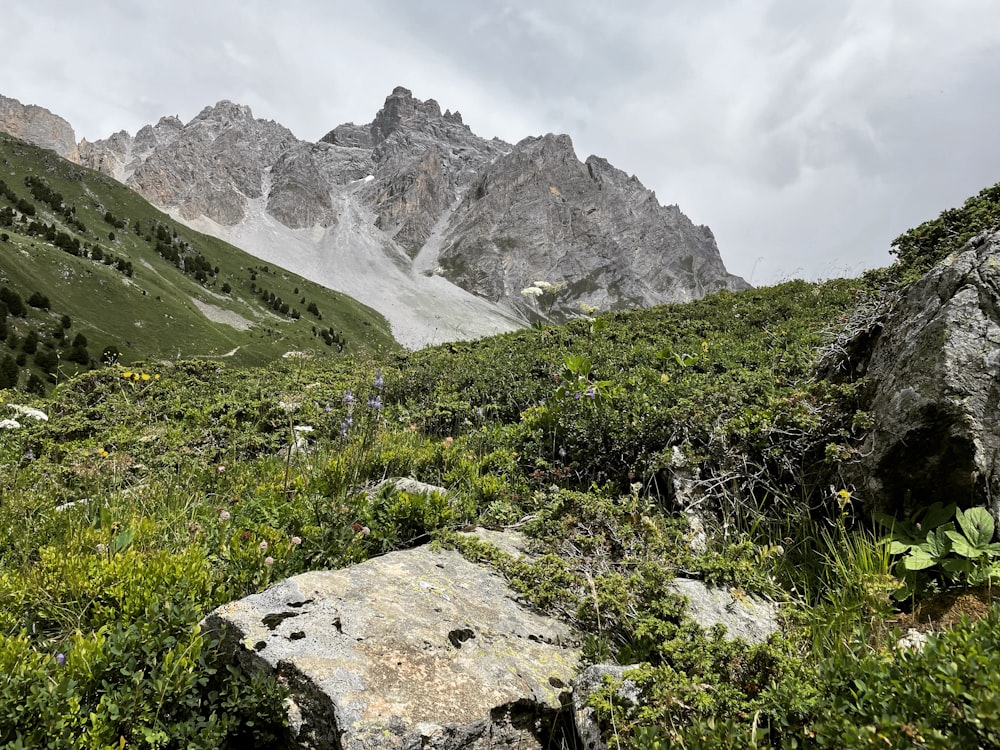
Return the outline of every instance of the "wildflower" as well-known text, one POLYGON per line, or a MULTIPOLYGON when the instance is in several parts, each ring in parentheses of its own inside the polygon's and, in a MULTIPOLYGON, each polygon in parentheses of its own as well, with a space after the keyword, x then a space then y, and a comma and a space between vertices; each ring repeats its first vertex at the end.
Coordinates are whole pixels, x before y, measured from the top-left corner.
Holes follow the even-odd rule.
POLYGON ((223 509, 219 511, 219 519, 224 522, 231 520, 231 513, 227 510, 223 509))
POLYGON ((586 395, 592 400, 596 398, 596 393, 595 389, 592 387, 587 390, 586 395))
POLYGON ((293 536, 290 541, 292 545, 293 545, 297 546, 301 544, 302 540, 299 536, 293 536))
POLYGON ((260 542, 259 547, 260 551, 266 551, 268 548, 268 543, 266 540, 260 542))
POLYGON ((142 373, 141 378, 144 381, 149 381, 151 377, 148 373, 142 373))
POLYGON ((160 375, 158 374, 157 374, 153 376, 153 379, 157 381, 160 379, 160 375))
POLYGON ((274 558, 270 556, 267 556, 264 560, 264 564, 269 567, 273 565, 274 563, 274 558))
POLYGON ((376 395, 369 398, 368 403, 369 408, 374 411, 381 411, 382 407, 382 401, 380 395, 376 395))
POLYGON ((343 402, 348 405, 352 404, 355 400, 354 394, 349 387, 345 392, 343 398, 343 402))
POLYGON ((851 492, 845 489, 842 489, 837 492, 837 501, 840 508, 842 510, 851 502, 852 496, 851 492))
POLYGON ((110 455, 108 451, 103 448, 102 448, 98 450, 98 455, 103 458, 105 458, 109 456, 110 455))
POLYGON ((187 527, 189 532, 192 536, 196 536, 201 530, 200 524, 196 522, 191 522, 187 527))
POLYGON ((34 459, 34 455, 32 450, 28 449, 24 454, 24 458, 28 461, 30 461, 34 459))
POLYGON ((567 454, 565 449, 564 447, 560 447, 558 453, 559 456, 561 460, 565 459, 567 454))
POLYGON ((221 473, 225 473, 226 469, 225 465, 219 465, 217 468, 217 472, 221 474, 221 473))
POLYGON ((343 421, 340 426, 339 433, 340 437, 346 437, 350 426, 347 421, 343 421))
POLYGON ((55 661, 59 667, 64 667, 66 664, 66 656, 62 653, 57 653, 55 656, 55 661))
POLYGON ((379 390, 382 390, 384 386, 383 374, 380 368, 376 373, 374 381, 374 387, 379 390))
POLYGON ((138 373, 133 373, 133 374, 132 378, 133 382, 138 382, 140 379, 140 374, 138 373))
POLYGON ((126 379, 131 379, 132 375, 132 371, 126 371, 122 373, 122 377, 126 379))

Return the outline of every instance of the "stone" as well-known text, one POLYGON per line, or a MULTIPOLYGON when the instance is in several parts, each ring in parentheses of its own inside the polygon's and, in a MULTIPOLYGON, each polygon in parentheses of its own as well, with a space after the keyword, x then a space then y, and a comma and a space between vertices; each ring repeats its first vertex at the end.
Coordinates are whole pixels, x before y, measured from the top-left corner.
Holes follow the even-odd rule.
POLYGON ((868 397, 874 427, 861 453, 863 457, 856 480, 860 494, 873 508, 897 517, 907 517, 937 501, 966 507, 984 505, 1000 521, 1000 296, 1000 233, 976 238, 934 268, 909 288, 887 317, 866 354, 867 360, 861 367, 872 383, 868 397))
POLYGON ((218 608, 206 618, 205 627, 212 632, 224 631, 228 650, 244 668, 266 670, 290 686, 294 706, 288 707, 301 748, 363 750, 406 748, 453 750, 464 748, 544 748, 558 732, 571 732, 569 689, 579 667, 578 635, 566 625, 521 606, 500 576, 452 551, 434 552, 427 546, 388 554, 342 570, 309 572, 280 582, 265 591, 218 608))
POLYGON ((596 664, 586 667, 573 682, 572 703, 579 750, 606 750, 607 744, 603 741, 601 729, 595 711, 588 704, 591 697, 601 689, 609 680, 618 686, 616 692, 623 706, 636 706, 642 701, 637 685, 625 677, 626 672, 633 667, 607 664, 596 664))
POLYGON ((576 156, 570 136, 550 134, 523 140, 487 166, 456 208, 445 235, 439 262, 445 276, 470 291, 513 308, 529 318, 566 319, 586 309, 615 310, 692 300, 722 289, 741 290, 750 286, 726 271, 710 229, 696 226, 675 206, 660 206, 654 193, 601 158, 592 156, 582 163, 576 156), (548 305, 541 306, 521 293, 540 279, 562 287, 548 305))
POLYGON ((75 134, 71 125, 63 118, 42 107, 35 105, 24 105, 18 100, 0 95, 0 130, 22 140, 53 151, 71 161, 78 161, 78 151, 75 134))
POLYGON ((729 586, 711 586, 694 579, 679 577, 667 584, 675 593, 686 598, 689 603, 685 614, 706 630, 722 624, 726 629, 726 637, 731 640, 738 639, 750 644, 761 644, 778 630, 778 608, 776 604, 729 586))

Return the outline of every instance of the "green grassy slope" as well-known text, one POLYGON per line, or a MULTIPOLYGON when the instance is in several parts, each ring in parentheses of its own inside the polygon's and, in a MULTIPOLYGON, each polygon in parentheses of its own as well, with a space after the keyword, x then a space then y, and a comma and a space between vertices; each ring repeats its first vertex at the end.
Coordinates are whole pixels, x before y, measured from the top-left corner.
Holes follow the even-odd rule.
MULTIPOLYGON (((0 176, 7 188, 0 196, 0 284, 26 301, 35 292, 49 300, 49 310, 28 307, 25 318, 8 315, 6 339, 0 344, 0 358, 20 353, 20 341, 9 340, 12 332, 22 340, 32 328, 58 353, 63 370, 76 371, 66 352, 78 332, 86 338, 89 356, 96 361, 107 346, 118 348, 122 361, 224 356, 235 365, 263 364, 291 350, 313 352, 318 356, 334 356, 341 352, 368 352, 395 346, 384 318, 360 303, 274 266, 270 266, 221 241, 185 228, 113 179, 61 159, 53 153, 0 134, 0 176), (59 339, 50 336, 66 314, 72 325, 59 339)), ((28 355, 21 376, 22 386, 29 370, 41 373, 28 355)))

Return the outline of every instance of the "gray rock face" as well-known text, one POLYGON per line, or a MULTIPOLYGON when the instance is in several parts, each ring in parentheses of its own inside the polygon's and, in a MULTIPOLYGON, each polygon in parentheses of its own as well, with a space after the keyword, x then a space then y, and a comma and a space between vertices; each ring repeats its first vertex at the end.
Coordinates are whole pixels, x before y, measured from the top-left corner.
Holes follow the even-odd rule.
POLYGON ((0 131, 43 148, 51 149, 64 158, 73 161, 79 160, 75 134, 70 124, 64 119, 42 107, 34 105, 23 105, 18 100, 0 95, 0 131))
POLYGON ((700 581, 684 578, 677 578, 670 582, 669 587, 688 600, 687 615, 703 628, 709 629, 719 624, 725 626, 727 638, 740 640, 752 644, 762 643, 778 629, 777 618, 777 606, 758 597, 739 592, 727 586, 709 587, 700 581))
POLYGON ((539 312, 531 300, 520 293, 538 279, 564 285, 548 312, 579 313, 581 303, 604 310, 637 307, 694 299, 716 290, 749 288, 743 280, 727 273, 710 229, 693 225, 676 206, 663 207, 639 181, 610 166, 606 160, 591 156, 584 164, 577 159, 568 135, 550 135, 522 140, 514 149, 491 164, 459 205, 450 224, 440 262, 446 276, 467 289, 530 314, 539 312))
MULTIPOLYGON (((606 310, 690 300, 716 290, 747 288, 745 281, 727 273, 709 228, 695 226, 674 206, 663 206, 640 183, 595 156, 581 164, 567 135, 527 138, 515 146, 475 135, 457 112, 443 111, 435 100, 417 100, 408 89, 396 87, 369 125, 341 124, 316 143, 303 142, 276 123, 254 119, 249 109, 226 101, 206 109, 188 124, 167 117, 131 137, 123 131, 102 142, 80 144, 81 162, 126 182, 150 201, 199 229, 240 244, 244 249, 327 285, 338 272, 329 266, 348 240, 337 232, 364 222, 365 245, 383 247, 382 255, 410 277, 430 279, 401 287, 400 297, 439 294, 442 282, 458 295, 470 293, 488 302, 498 325, 506 331, 512 319, 525 324, 540 317, 558 320, 581 314, 581 305, 606 310), (559 286, 560 292, 543 306, 520 292, 539 279, 559 286), (283 249, 263 252, 260 245, 283 249)), ((359 264, 371 277, 336 287, 389 316, 399 315, 397 300, 386 300, 385 274, 363 259, 359 264)), ((470 336, 458 325, 444 340, 470 336)))
POLYGON ((875 422, 862 469, 867 493, 876 505, 894 515, 907 515, 936 501, 957 502, 962 506, 987 505, 995 518, 1000 519, 1000 291, 1000 233, 977 239, 936 267, 911 288, 889 316, 871 350, 866 369, 873 386, 870 408, 875 422))
POLYGON ((262 593, 220 607, 205 620, 210 630, 226 626, 234 656, 247 667, 273 671, 292 688, 294 704, 290 711, 302 747, 366 750, 418 747, 440 750, 546 747, 556 727, 569 722, 569 686, 578 670, 579 653, 574 645, 576 636, 560 623, 531 612, 516 602, 502 578, 451 551, 436 553, 424 548, 389 554, 343 570, 306 573, 281 582, 262 593))

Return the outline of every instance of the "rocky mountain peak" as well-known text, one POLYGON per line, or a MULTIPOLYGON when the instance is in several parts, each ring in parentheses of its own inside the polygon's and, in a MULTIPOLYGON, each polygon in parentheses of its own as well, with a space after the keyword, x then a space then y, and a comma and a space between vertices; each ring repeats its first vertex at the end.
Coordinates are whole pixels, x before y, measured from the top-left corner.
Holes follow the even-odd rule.
POLYGON ((387 98, 369 127, 373 146, 378 147, 394 133, 403 129, 423 131, 439 135, 448 133, 454 129, 471 132, 463 123, 460 113, 448 110, 443 114, 437 101, 433 99, 422 101, 414 97, 409 89, 398 85, 387 98))
POLYGON ((72 161, 78 161, 78 151, 74 130, 68 121, 37 105, 24 105, 18 100, 0 95, 0 130, 21 139, 52 150, 61 156, 72 161))
POLYGON ((485 335, 539 318, 557 320, 594 308, 605 310, 689 300, 717 290, 746 288, 746 282, 727 273, 710 230, 694 226, 677 206, 661 206, 652 190, 595 155, 581 163, 569 135, 552 133, 525 138, 515 145, 475 135, 457 111, 443 110, 435 99, 420 100, 406 87, 397 86, 368 125, 341 124, 316 143, 301 141, 279 123, 255 119, 249 107, 224 100, 204 109, 186 125, 171 117, 142 129, 134 139, 123 133, 83 148, 83 162, 122 179, 156 205, 198 228, 233 242, 256 255, 358 298, 386 315, 402 342, 412 345, 485 335), (539 279, 561 290, 555 299, 539 300, 521 293, 539 279))

